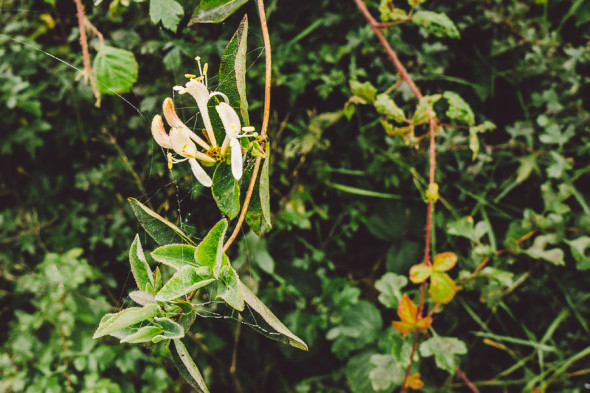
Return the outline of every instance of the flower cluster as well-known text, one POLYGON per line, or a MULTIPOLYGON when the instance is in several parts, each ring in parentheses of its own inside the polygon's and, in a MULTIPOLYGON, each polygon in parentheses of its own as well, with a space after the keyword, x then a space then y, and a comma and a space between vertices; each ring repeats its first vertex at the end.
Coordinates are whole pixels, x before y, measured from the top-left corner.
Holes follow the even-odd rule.
POLYGON ((172 99, 167 97, 163 103, 163 114, 171 129, 167 134, 161 115, 156 115, 153 119, 151 129, 154 140, 163 148, 173 150, 179 158, 168 152, 168 168, 171 169, 173 164, 188 160, 196 179, 205 187, 212 187, 212 182, 211 178, 197 160, 210 163, 214 163, 224 157, 229 146, 232 174, 237 181, 241 178, 243 170, 242 148, 238 138, 251 135, 246 134, 253 131, 253 127, 241 127, 239 116, 229 104, 227 96, 220 92, 210 92, 207 86, 207 64, 201 67, 200 58, 196 58, 201 76, 189 74, 185 76, 190 79, 185 86, 175 86, 174 90, 181 94, 190 94, 195 100, 203 121, 206 141, 186 126, 176 113, 172 99), (220 148, 217 143, 208 111, 208 102, 214 96, 220 97, 224 100, 215 106, 225 130, 226 136, 220 148), (197 145, 204 150, 200 152, 197 145), (240 134, 242 130, 244 134, 240 134))

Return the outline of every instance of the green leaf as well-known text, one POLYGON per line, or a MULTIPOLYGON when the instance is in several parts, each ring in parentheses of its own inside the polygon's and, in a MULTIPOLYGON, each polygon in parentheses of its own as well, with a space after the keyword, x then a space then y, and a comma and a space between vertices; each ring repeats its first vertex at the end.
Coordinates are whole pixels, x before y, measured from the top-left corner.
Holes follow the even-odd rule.
POLYGON ((154 317, 154 323, 161 327, 162 332, 154 337, 153 336, 152 342, 156 343, 168 339, 179 339, 184 337, 185 333, 184 329, 181 325, 174 321, 169 318, 163 317, 154 317))
POLYGON ((390 118, 397 122, 404 122, 406 118, 404 113, 402 109, 398 107, 392 99, 386 94, 378 94, 374 103, 377 112, 390 118))
POLYGON ((158 326, 149 325, 140 328, 134 333, 128 335, 120 340, 121 343, 139 343, 152 342, 152 339, 164 331, 162 328, 158 326))
MULTIPOLYGON (((248 103, 246 93, 246 87, 245 76, 247 67, 246 64, 248 21, 247 15, 244 15, 243 19, 226 47, 222 57, 219 72, 219 91, 225 93, 229 99, 231 105, 240 116, 243 126, 250 126, 248 111, 248 103)), ((201 0, 201 7, 203 2, 208 0, 201 0)))
POLYGON ((266 334, 266 336, 274 340, 291 345, 292 346, 307 351, 309 350, 305 342, 291 332, 270 310, 243 282, 239 281, 239 284, 242 291, 244 300, 251 308, 253 310, 261 316, 263 320, 279 334, 266 334))
POLYGON ((433 95, 423 96, 419 101, 415 112, 411 121, 415 124, 421 124, 427 122, 431 118, 437 116, 433 108, 434 104, 443 96, 440 94, 433 95))
POLYGON ((198 246, 195 256, 198 264, 209 267, 211 270, 215 278, 219 278, 219 274, 223 260, 223 246, 225 234, 228 226, 228 221, 225 218, 216 224, 198 246))
POLYGON ((407 13, 402 9, 394 6, 392 0, 381 0, 380 4, 378 9, 380 13, 380 18, 382 22, 403 20, 407 18, 407 13))
POLYGON ((537 163, 537 154, 532 154, 518 158, 520 164, 517 170, 517 177, 515 181, 518 185, 519 184, 526 180, 534 170, 535 172, 539 173, 539 169, 537 163))
POLYGON ((171 305, 175 308, 174 315, 178 315, 178 322, 187 332, 194 322, 196 318, 196 310, 190 302, 184 301, 177 301, 171 305))
POLYGON ((127 198, 133 211, 139 222, 146 232, 160 245, 165 245, 175 243, 186 243, 196 245, 182 230, 159 215, 138 201, 134 198, 127 198))
POLYGON ((220 211, 231 219, 236 217, 240 210, 240 190, 238 182, 233 176, 230 165, 226 164, 225 162, 221 162, 215 170, 213 177, 212 195, 215 200, 220 211))
POLYGON ((473 112, 469 104, 463 100, 463 98, 456 93, 451 91, 444 91, 443 96, 447 101, 449 106, 446 112, 446 114, 449 118, 460 121, 472 127, 475 123, 475 120, 473 112))
POLYGON ((488 223, 484 221, 480 221, 475 226, 472 217, 463 217, 451 222, 447 224, 447 233, 454 236, 458 236, 465 237, 476 243, 480 243, 483 236, 491 230, 488 223))
POLYGON ((346 381, 349 388, 352 393, 374 393, 375 391, 372 386, 372 382, 370 376, 371 371, 376 367, 371 362, 371 357, 376 353, 372 350, 367 350, 369 351, 362 352, 351 357, 347 363, 344 370, 346 377, 346 381))
POLYGON ((570 247, 570 249, 574 258, 577 262, 577 270, 590 270, 590 256, 586 252, 590 246, 590 237, 586 236, 581 236, 573 240, 566 240, 566 242, 570 247))
POLYGON ((195 258, 196 247, 191 245, 183 244, 171 244, 163 246, 157 248, 150 254, 155 261, 162 263, 177 270, 187 265, 198 267, 199 265, 196 263, 195 258))
POLYGON ((438 37, 460 38, 460 33, 453 22, 446 14, 429 11, 418 11, 412 16, 412 21, 418 25, 423 27, 429 33, 433 34, 438 37))
POLYGON ((105 314, 93 336, 94 339, 107 335, 153 317, 157 316, 160 312, 159 307, 155 304, 150 304, 143 307, 130 307, 116 314, 105 314))
POLYGON ((156 302, 154 295, 150 292, 142 291, 133 291, 129 293, 129 296, 133 301, 142 306, 145 306, 149 304, 155 304, 156 302))
POLYGON ((375 288, 381 292, 378 299, 384 306, 394 309, 397 309, 398 304, 402 297, 401 289, 407 285, 408 281, 407 277, 390 272, 383 275, 380 279, 375 282, 375 288))
POLYGON ((472 160, 475 160, 478 154, 480 145, 479 140, 478 134, 495 129, 496 125, 486 120, 485 122, 476 126, 469 127, 469 147, 472 152, 472 160))
POLYGON ((103 94, 127 93, 137 80, 138 70, 138 65, 132 52, 126 50, 104 45, 100 48, 93 62, 93 70, 97 83, 98 90, 103 94))
POLYGON ((534 259, 542 259, 551 263, 555 265, 565 265, 564 258, 564 254, 562 250, 558 248, 547 249, 547 246, 549 243, 554 244, 556 241, 555 237, 552 233, 547 235, 540 235, 536 237, 534 241, 532 246, 523 252, 534 259))
POLYGON ((208 273, 208 268, 202 267, 198 268, 188 265, 176 271, 176 272, 164 285, 156 295, 156 301, 170 301, 184 296, 217 280, 210 278, 205 274, 208 273))
POLYGON ((129 255, 131 270, 139 290, 151 293, 154 291, 154 279, 153 274, 147 262, 140 242, 139 235, 137 234, 130 248, 129 255))
POLYGON ((221 298, 230 306, 239 311, 243 311, 244 307, 244 300, 240 285, 239 284, 239 279, 238 275, 231 265, 224 265, 221 270, 219 280, 219 284, 222 290, 218 290, 217 298, 221 298))
POLYGON ((404 365, 398 361, 395 357, 389 354, 381 355, 383 354, 375 354, 370 357, 370 363, 375 367, 369 372, 369 377, 371 381, 372 388, 376 391, 387 391, 394 387, 401 385, 404 378, 404 365))
POLYGON ((179 372, 192 388, 196 389, 197 393, 210 393, 198 368, 192 359, 187 349, 180 339, 176 339, 172 341, 174 344, 169 347, 172 357, 174 363, 179 372))
POLYGON ((433 259, 432 268, 437 271, 441 272, 445 272, 450 270, 456 265, 458 258, 456 254, 452 252, 444 252, 435 255, 433 259))
POLYGON ((355 80, 350 80, 350 86, 351 92, 355 95, 359 97, 367 103, 372 103, 375 101, 375 97, 377 93, 377 89, 368 81, 361 83, 355 80))
POLYGON ((150 5, 149 12, 152 23, 157 24, 161 21, 164 27, 176 33, 178 25, 184 13, 183 7, 175 0, 150 0, 150 5))
POLYGON ((422 263, 411 267, 409 274, 410 281, 416 284, 425 282, 431 275, 433 270, 432 267, 422 263))
POLYGON ((434 302, 438 303, 447 304, 452 300, 454 296, 456 291, 455 282, 450 277, 447 273, 437 271, 433 271, 431 277, 430 285, 428 293, 434 302))
POLYGON ((426 357, 434 356, 436 365, 440 368, 452 374, 454 374, 458 366, 458 360, 456 355, 467 354, 467 348, 465 343, 458 339, 453 337, 445 337, 435 336, 421 343, 419 348, 421 356, 426 357))
POLYGON ((271 219, 270 202, 269 179, 269 173, 270 157, 267 153, 267 157, 264 161, 260 175, 259 186, 259 194, 260 202, 262 213, 262 217, 265 221, 266 225, 269 229, 272 227, 271 219))
POLYGON ((195 10, 188 25, 196 23, 218 23, 222 22, 233 13, 241 6, 247 2, 247 0, 201 0, 200 4, 195 10))

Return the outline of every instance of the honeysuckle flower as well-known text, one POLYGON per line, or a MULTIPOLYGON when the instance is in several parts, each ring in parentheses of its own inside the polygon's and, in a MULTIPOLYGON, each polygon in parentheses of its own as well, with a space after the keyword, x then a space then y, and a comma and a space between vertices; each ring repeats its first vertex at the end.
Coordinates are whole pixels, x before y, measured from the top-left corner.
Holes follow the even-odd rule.
POLYGON ((195 142, 207 150, 211 147, 186 126, 180 119, 175 112, 173 103, 170 98, 165 98, 163 105, 163 110, 164 116, 171 127, 170 134, 166 133, 161 116, 157 115, 153 119, 151 128, 154 139, 160 146, 167 149, 171 149, 177 154, 184 158, 180 159, 173 158, 171 153, 168 153, 168 165, 171 170, 173 164, 188 160, 193 173, 197 179, 204 187, 212 187, 212 181, 209 176, 199 164, 197 159, 210 162, 215 162, 215 159, 203 153, 198 151, 195 142))
POLYGON ((243 168, 241 146, 238 138, 246 135, 240 135, 241 127, 240 120, 235 110, 231 106, 224 102, 223 102, 216 106, 216 109, 219 115, 225 130, 226 134, 221 150, 221 154, 223 155, 229 146, 231 150, 231 167, 233 176, 237 181, 242 177, 243 168))

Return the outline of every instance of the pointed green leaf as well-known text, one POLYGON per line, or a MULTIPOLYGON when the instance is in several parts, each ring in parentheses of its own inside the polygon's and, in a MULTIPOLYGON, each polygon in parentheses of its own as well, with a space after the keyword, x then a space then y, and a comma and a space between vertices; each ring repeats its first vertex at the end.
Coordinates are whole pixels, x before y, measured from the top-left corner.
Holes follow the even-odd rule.
POLYGON ((197 393, 210 393, 198 368, 190 356, 187 349, 180 339, 176 339, 172 341, 174 344, 169 347, 175 365, 182 377, 188 382, 190 386, 196 389, 197 393))
POLYGON ((449 118, 460 121, 472 127, 475 123, 475 120, 473 112, 469 104, 460 96, 456 93, 451 91, 445 91, 442 96, 446 99, 449 106, 446 112, 446 114, 449 118))
POLYGON ((134 301, 139 304, 143 306, 145 306, 149 304, 155 304, 156 302, 154 295, 152 293, 144 291, 133 291, 129 293, 129 297, 134 301))
POLYGON ((237 273, 230 264, 222 268, 220 273, 219 282, 220 289, 218 289, 217 298, 221 298, 230 306, 239 311, 243 311, 244 307, 244 300, 241 288, 239 284, 239 278, 237 273))
POLYGON ((219 278, 219 272, 221 268, 223 260, 223 244, 228 225, 228 221, 225 218, 216 224, 210 231, 200 244, 198 245, 195 256, 198 264, 209 267, 211 270, 215 278, 219 278))
POLYGON ((161 290, 157 293, 155 297, 157 301, 170 301, 184 296, 215 281, 215 278, 210 278, 203 274, 205 269, 187 265, 176 271, 176 272, 164 285, 161 290))
POLYGON ((421 283, 427 280, 431 276, 432 272, 432 267, 422 263, 411 267, 409 274, 410 281, 416 284, 421 283))
POLYGON ((157 335, 152 338, 152 342, 156 343, 168 339, 179 339, 185 336, 185 330, 179 323, 175 322, 169 318, 163 317, 154 317, 154 323, 158 325, 161 329, 161 333, 157 335))
POLYGON ((412 21, 416 24, 422 26, 429 33, 433 34, 438 37, 460 38, 460 33, 451 19, 449 19, 447 15, 443 13, 438 13, 430 11, 419 11, 413 14, 412 21))
POLYGON ((248 110, 248 103, 246 95, 246 84, 245 80, 246 68, 247 39, 248 29, 248 18, 245 14, 232 38, 226 47, 222 57, 219 72, 219 90, 227 95, 230 101, 230 105, 234 108, 239 115, 242 122, 242 126, 250 126, 248 110))
POLYGON ((182 301, 176 301, 174 304, 175 307, 177 307, 177 311, 173 314, 178 316, 178 322, 187 332, 194 322, 196 318, 196 310, 190 302, 182 301))
POLYGON ((261 172, 260 176, 259 185, 259 195, 262 214, 262 217, 266 223, 267 228, 272 228, 271 218, 270 203, 269 180, 269 172, 270 158, 267 153, 267 157, 264 161, 261 172))
POLYGON ((221 162, 216 168, 213 177, 212 194, 220 211, 231 219, 236 217, 240 210, 240 188, 238 182, 233 176, 230 165, 226 164, 225 162, 221 162))
POLYGON ((171 267, 177 270, 187 265, 198 267, 198 265, 195 260, 196 247, 185 244, 169 244, 155 249, 151 254, 152 258, 156 261, 171 267))
POLYGON ((149 292, 153 292, 154 286, 154 279, 153 274, 147 262, 140 242, 139 235, 136 236, 130 248, 129 255, 131 270, 139 290, 149 292))
POLYGON ((158 326, 148 325, 150 326, 144 326, 139 329, 134 333, 127 336, 120 340, 121 343, 137 343, 152 342, 152 339, 164 331, 162 328, 158 326))
POLYGON ((276 331, 279 335, 273 334, 269 334, 266 336, 277 341, 285 343, 297 348, 307 351, 309 350, 305 342, 291 332, 268 308, 243 282, 239 281, 240 287, 242 291, 245 302, 257 313, 261 316, 264 321, 276 331))
POLYGON ((218 23, 222 22, 233 13, 241 6, 249 0, 201 0, 200 4, 195 10, 188 25, 196 23, 218 23))
POLYGON ((132 52, 123 49, 102 45, 94 59, 93 66, 93 70, 97 83, 98 90, 102 93, 107 94, 118 94, 128 92, 137 79, 138 71, 138 65, 132 52))
POLYGON ((157 316, 160 312, 159 307, 155 304, 151 304, 143 307, 130 307, 116 314, 107 314, 100 323, 93 337, 95 339, 112 333, 153 317, 157 316))
MULTIPOLYGON (((260 190, 261 180, 258 180, 255 185, 246 215, 245 220, 249 227, 259 236, 261 236, 271 228, 267 224, 266 220, 263 216, 263 212, 261 202, 261 197, 265 191, 260 190)), ((249 165, 244 172, 244 178, 251 178, 252 172, 254 165, 249 165)), ((248 184, 247 182, 243 182, 242 194, 245 194, 248 184)), ((270 217, 270 211, 268 213, 270 217)))
POLYGON ((139 222, 146 232, 160 245, 165 245, 175 243, 186 243, 196 245, 182 230, 159 215, 138 201, 134 198, 127 198, 133 211, 139 222))
POLYGON ((405 115, 402 109, 398 107, 388 94, 378 94, 374 103, 377 112, 390 118, 397 122, 404 122, 406 119, 405 115))
POLYGON ((435 303, 439 303, 446 304, 450 302, 453 298, 456 292, 455 283, 450 277, 449 275, 443 272, 433 271, 431 277, 430 285, 428 293, 435 303))
POLYGON ((434 336, 422 343, 419 348, 421 356, 426 357, 434 356, 437 367, 447 371, 451 374, 454 374, 459 364, 456 355, 465 354, 467 353, 467 348, 464 342, 454 337, 446 337, 434 336))

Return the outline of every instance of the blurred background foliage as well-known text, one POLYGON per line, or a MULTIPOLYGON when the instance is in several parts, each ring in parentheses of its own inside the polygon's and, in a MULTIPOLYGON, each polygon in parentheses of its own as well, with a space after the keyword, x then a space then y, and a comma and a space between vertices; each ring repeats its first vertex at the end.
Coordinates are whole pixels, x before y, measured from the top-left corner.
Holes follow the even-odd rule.
MULTIPOLYGON (((0 169, 0 349, 0 392, 189 392, 162 347, 121 345, 114 339, 91 340, 101 315, 126 303, 132 286, 126 254, 135 233, 141 231, 126 204, 127 196, 135 196, 198 238, 219 218, 210 195, 182 165, 168 172, 164 155, 151 138, 148 124, 174 85, 183 83, 184 73, 194 73, 197 54, 214 67, 244 13, 251 17, 247 80, 251 122, 261 120, 264 78, 263 46, 254 3, 249 2, 221 25, 186 25, 198 0, 180 0, 185 12, 175 33, 150 22, 148 2, 121 0, 84 3, 89 20, 104 34, 106 43, 133 52, 140 69, 131 93, 103 97, 101 109, 94 108, 94 97, 74 67, 83 68, 74 2, 63 0, 0 1, 0 169)), ((471 104, 478 124, 490 120, 498 128, 477 135, 480 150, 472 154, 468 129, 449 127, 437 138, 440 196, 434 215, 436 251, 455 251, 459 256, 459 269, 452 272, 463 288, 435 319, 437 333, 464 341, 468 353, 449 359, 485 392, 546 391, 590 392, 590 325, 590 210, 588 203, 590 160, 590 3, 578 0, 463 0, 456 2, 429 0, 422 7, 447 14, 460 30, 460 39, 436 38, 414 24, 388 29, 385 35, 425 94, 455 91, 471 104), (486 257, 491 259, 478 275, 470 274, 486 257)), ((270 140, 272 145, 271 186, 274 228, 263 240, 247 232, 229 255, 243 278, 258 285, 258 294, 311 348, 306 354, 263 338, 233 319, 200 318, 192 335, 193 353, 213 392, 390 392, 396 389, 395 365, 407 358, 408 343, 390 327, 408 268, 422 259, 425 206, 423 194, 428 165, 426 144, 406 145, 402 138, 387 134, 375 109, 360 105, 342 113, 351 93, 349 81, 370 82, 382 93, 397 82, 395 70, 352 1, 315 1, 271 0, 266 3, 273 50, 273 80, 270 140)), ((439 369, 427 356, 416 367, 426 384, 422 391, 468 391, 461 379, 439 369)), ((397 104, 409 114, 416 104, 405 83, 392 92, 397 104)), ((444 122, 445 103, 435 107, 444 122)), ((99 42, 91 35, 91 56, 99 42)), ((367 1, 376 16, 378 1, 367 1)), ((189 119, 193 108, 182 111, 189 119)))

